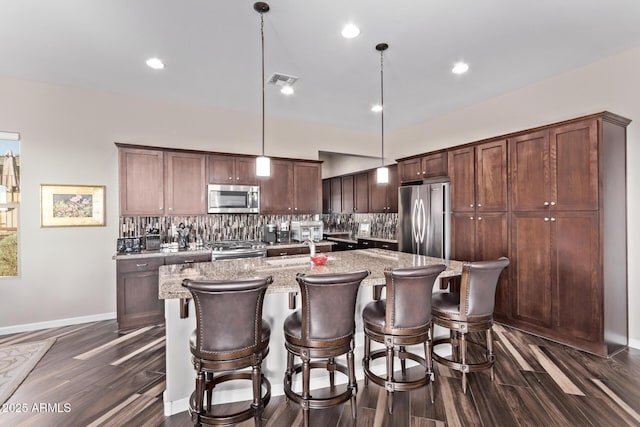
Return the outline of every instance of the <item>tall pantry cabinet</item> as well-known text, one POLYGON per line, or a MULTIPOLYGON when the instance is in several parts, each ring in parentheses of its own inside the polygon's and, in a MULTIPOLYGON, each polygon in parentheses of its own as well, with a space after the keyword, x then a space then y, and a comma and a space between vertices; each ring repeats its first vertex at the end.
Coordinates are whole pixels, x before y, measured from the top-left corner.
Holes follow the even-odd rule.
POLYGON ((627 345, 626 186, 626 130, 629 120, 607 112, 540 129, 510 138, 510 242, 512 310, 510 324, 600 355, 608 355, 627 345))

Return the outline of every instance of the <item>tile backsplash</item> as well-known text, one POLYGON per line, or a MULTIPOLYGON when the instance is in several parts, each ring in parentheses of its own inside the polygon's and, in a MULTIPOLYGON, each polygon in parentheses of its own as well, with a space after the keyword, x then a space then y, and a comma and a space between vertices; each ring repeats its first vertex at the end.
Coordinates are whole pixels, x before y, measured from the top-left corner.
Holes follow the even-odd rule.
POLYGON ((322 219, 324 226, 324 231, 339 231, 350 232, 352 236, 357 236, 360 223, 370 223, 370 236, 391 239, 396 239, 397 214, 389 213, 378 214, 336 214, 314 215, 266 215, 244 214, 221 214, 192 216, 132 217, 119 217, 119 237, 127 237, 144 236, 146 231, 154 228, 159 230, 161 242, 171 242, 176 230, 181 224, 190 229, 190 240, 201 239, 205 242, 232 239, 255 240, 262 240, 263 225, 272 223, 279 224, 284 222, 322 219))

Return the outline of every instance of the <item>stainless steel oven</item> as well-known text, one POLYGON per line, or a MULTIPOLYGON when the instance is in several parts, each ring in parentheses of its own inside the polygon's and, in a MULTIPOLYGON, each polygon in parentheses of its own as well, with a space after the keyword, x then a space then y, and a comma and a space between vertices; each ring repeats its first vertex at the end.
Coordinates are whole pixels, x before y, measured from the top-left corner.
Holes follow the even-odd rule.
POLYGON ((235 185, 227 185, 209 184, 207 196, 208 204, 208 213, 259 213, 260 207, 260 195, 259 186, 235 185))

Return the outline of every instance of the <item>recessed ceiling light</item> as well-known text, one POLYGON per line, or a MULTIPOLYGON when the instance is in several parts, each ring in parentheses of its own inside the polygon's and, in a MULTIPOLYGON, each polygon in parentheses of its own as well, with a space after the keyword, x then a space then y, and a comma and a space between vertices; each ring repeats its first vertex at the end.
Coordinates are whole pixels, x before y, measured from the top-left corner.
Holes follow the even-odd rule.
POLYGON ((351 23, 349 23, 342 29, 341 34, 344 38, 348 38, 348 39, 357 37, 360 33, 360 31, 358 27, 351 23))
POLYGON ((375 104, 371 109, 372 112, 381 112, 383 108, 382 107, 380 104, 375 104))
POLYGON ((165 68, 165 64, 164 63, 161 59, 155 57, 147 60, 146 63, 150 68, 158 70, 160 69, 164 69, 165 68))
POLYGON ((463 74, 468 71, 469 67, 470 66, 466 63, 461 61, 456 63, 455 62, 454 66, 451 71, 455 74, 463 74))
POLYGON ((280 92, 285 95, 291 95, 295 92, 292 86, 286 85, 281 88, 280 92))

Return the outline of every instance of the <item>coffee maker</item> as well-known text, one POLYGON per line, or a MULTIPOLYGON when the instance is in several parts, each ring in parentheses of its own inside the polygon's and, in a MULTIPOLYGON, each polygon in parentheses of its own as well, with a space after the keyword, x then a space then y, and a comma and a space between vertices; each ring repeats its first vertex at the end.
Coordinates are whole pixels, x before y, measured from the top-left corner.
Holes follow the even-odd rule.
POLYGON ((277 232, 276 225, 274 224, 265 224, 263 228, 263 236, 262 240, 263 242, 268 244, 272 244, 276 243, 277 239, 277 232))
POLYGON ((288 222, 284 222, 280 224, 280 226, 277 231, 276 239, 278 243, 290 243, 290 235, 289 226, 288 222))

